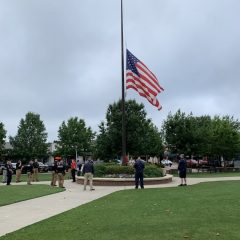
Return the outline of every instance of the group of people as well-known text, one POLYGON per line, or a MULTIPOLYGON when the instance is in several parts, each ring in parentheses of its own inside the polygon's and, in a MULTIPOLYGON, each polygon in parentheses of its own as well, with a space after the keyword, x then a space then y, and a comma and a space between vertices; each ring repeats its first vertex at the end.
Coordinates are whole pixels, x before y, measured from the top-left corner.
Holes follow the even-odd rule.
MULTIPOLYGON (((143 190, 144 187, 143 176, 144 167, 145 169, 144 161, 139 158, 141 157, 138 157, 138 158, 135 162, 134 166, 135 170, 135 188, 138 189, 140 182, 140 186, 143 190)), ((186 161, 184 157, 184 154, 180 154, 180 159, 178 165, 178 171, 181 182, 179 186, 187 186, 186 173, 187 175, 187 165, 186 161)))
MULTIPOLYGON (((21 181, 21 176, 24 168, 28 176, 28 180, 27 182, 30 186, 32 181, 39 181, 38 177, 39 169, 39 164, 37 159, 33 160, 30 160, 28 165, 23 165, 21 160, 18 160, 17 164, 16 162, 16 183, 22 182, 21 181)), ((13 166, 11 160, 8 160, 3 169, 3 178, 2 182, 5 183, 7 184, 5 185, 11 185, 12 180, 12 176, 14 172, 13 166)))
MULTIPOLYGON (((79 163, 76 163, 75 159, 72 159, 70 164, 72 180, 74 183, 76 180, 76 172, 81 171, 84 177, 84 190, 86 190, 88 180, 89 181, 90 191, 94 190, 93 185, 94 166, 92 160, 87 161, 83 166, 79 163)), ((16 183, 21 182, 21 176, 23 168, 25 168, 28 176, 27 184, 30 185, 32 181, 39 181, 38 176, 39 168, 39 164, 37 159, 33 160, 30 160, 28 165, 23 165, 20 159, 16 165, 16 183)), ((57 186, 57 180, 59 188, 64 188, 64 177, 66 173, 67 169, 65 163, 64 165, 63 159, 59 161, 54 161, 52 168, 52 173, 51 186, 57 186)), ((139 184, 142 190, 144 187, 144 173, 145 163, 139 156, 133 166, 135 169, 135 189, 139 189, 139 184)), ((179 176, 181 180, 181 184, 178 186, 187 186, 186 178, 187 166, 186 161, 183 154, 181 154, 178 166, 179 176)), ((12 164, 10 160, 8 160, 5 166, 3 173, 3 182, 10 186, 12 180, 13 168, 12 164)))
MULTIPOLYGON (((78 162, 77 164, 74 158, 73 160, 72 158, 70 166, 71 172, 72 182, 76 182, 76 173, 77 171, 81 171, 84 177, 84 190, 86 190, 87 184, 88 180, 89 181, 90 189, 91 191, 95 190, 93 187, 93 180, 94 168, 93 161, 91 160, 87 161, 83 166, 78 162)), ((65 164, 64 164, 63 160, 59 160, 61 161, 54 161, 54 163, 52 169, 52 175, 51 186, 57 186, 57 180, 58 182, 58 186, 62 188, 66 188, 64 186, 64 177, 66 173, 67 169, 65 164)))

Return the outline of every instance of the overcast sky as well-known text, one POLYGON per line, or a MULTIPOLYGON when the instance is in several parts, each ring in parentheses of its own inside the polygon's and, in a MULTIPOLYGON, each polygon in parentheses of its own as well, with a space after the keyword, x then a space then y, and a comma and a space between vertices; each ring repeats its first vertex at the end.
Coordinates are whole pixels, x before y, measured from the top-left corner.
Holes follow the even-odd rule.
MULTIPOLYGON (((19 122, 29 111, 39 113, 46 127, 49 141, 57 140, 57 132, 61 122, 75 116, 85 119, 87 125, 97 132, 100 121, 104 120, 108 105, 121 98, 120 4, 120 0, 0 0, 0 122, 4 123, 8 135, 16 136, 19 122)), ((230 115, 240 119, 239 105, 240 101, 240 0, 124 0, 124 24, 125 41, 128 48, 135 56, 144 62, 158 78, 165 91, 157 97, 164 108, 159 111, 133 90, 127 90, 127 99, 135 99, 140 103, 144 103, 148 115, 159 128, 169 112, 175 113, 178 108, 187 113, 192 111, 194 115, 230 115)))

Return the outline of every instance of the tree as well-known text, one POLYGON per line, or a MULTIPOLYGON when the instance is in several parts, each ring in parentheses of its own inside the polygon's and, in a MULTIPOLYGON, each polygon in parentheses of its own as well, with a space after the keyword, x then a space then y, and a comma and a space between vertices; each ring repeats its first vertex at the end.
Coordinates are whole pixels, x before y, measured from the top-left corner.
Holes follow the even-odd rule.
POLYGON ((193 131, 192 130, 188 128, 191 126, 190 121, 187 121, 187 117, 185 113, 182 113, 179 109, 173 116, 170 111, 167 117, 167 120, 164 121, 162 128, 162 132, 165 140, 165 143, 170 149, 173 153, 178 153, 183 152, 187 153, 190 152, 188 139, 190 138, 189 133, 193 131))
POLYGON ((225 160, 231 160, 240 150, 240 136, 239 132, 240 128, 240 123, 236 120, 229 116, 225 116, 221 118, 219 116, 215 116, 212 121, 212 129, 211 127, 212 135, 212 147, 212 154, 216 156, 223 156, 225 160))
MULTIPOLYGON (((162 143, 160 134, 157 129, 152 123, 150 119, 147 119, 146 113, 144 109, 144 105, 136 103, 133 99, 125 102, 126 124, 126 149, 127 153, 134 156, 143 155, 159 155, 162 150, 162 143)), ((121 100, 117 102, 109 105, 106 115, 106 123, 102 122, 99 126, 100 132, 97 137, 96 144, 96 155, 102 159, 106 160, 112 158, 120 157, 122 152, 122 121, 121 100)))
POLYGON ((10 144, 11 144, 13 148, 13 152, 14 156, 23 160, 29 160, 32 158, 42 158, 46 156, 47 154, 48 147, 47 140, 47 136, 46 129, 44 125, 43 121, 40 120, 40 116, 41 115, 30 112, 28 112, 25 117, 25 119, 21 119, 20 122, 18 129, 17 135, 14 137, 10 137, 10 144))
POLYGON ((171 149, 172 153, 184 153, 190 155, 196 155, 209 156, 216 157, 223 156, 227 159, 234 157, 234 155, 240 151, 239 144, 239 137, 240 123, 232 117, 226 116, 222 118, 216 115, 213 119, 209 116, 205 116, 195 117, 191 114, 187 115, 179 110, 173 115, 170 113, 167 118, 164 122, 162 128, 162 132, 166 143, 171 149))
POLYGON ((6 136, 6 131, 4 127, 4 125, 1 121, 0 123, 0 156, 1 156, 4 149, 5 140, 6 136))
POLYGON ((91 129, 90 127, 86 127, 85 121, 83 119, 79 119, 76 117, 71 117, 67 122, 67 124, 64 120, 58 130, 58 139, 57 152, 61 155, 65 157, 70 156, 68 155, 75 156, 76 152, 81 153, 83 154, 88 153, 93 151, 93 142, 95 135, 95 134, 91 129))
POLYGON ((146 128, 147 130, 145 134, 144 147, 145 151, 147 148, 146 154, 152 156, 157 156, 161 153, 163 153, 163 145, 162 141, 161 134, 157 128, 152 122, 148 122, 148 124, 146 128))
POLYGON ((111 146, 109 136, 105 123, 102 121, 99 126, 99 134, 97 137, 95 144, 95 151, 94 155, 99 158, 104 160, 112 158, 111 157, 111 146))

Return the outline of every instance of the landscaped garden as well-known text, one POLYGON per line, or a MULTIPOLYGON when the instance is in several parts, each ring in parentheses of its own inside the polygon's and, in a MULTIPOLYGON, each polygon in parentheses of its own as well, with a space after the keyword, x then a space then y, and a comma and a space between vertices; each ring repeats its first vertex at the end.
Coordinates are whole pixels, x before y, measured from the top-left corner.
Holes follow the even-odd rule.
POLYGON ((37 184, 39 185, 18 185, 4 186, 0 186, 0 206, 2 206, 22 201, 39 197, 63 191, 63 189, 61 188, 54 188, 50 186, 46 185, 41 185, 37 184))
MULTIPOLYGON (((94 176, 97 177, 134 177, 134 167, 130 165, 126 166, 119 165, 115 164, 110 164, 106 163, 104 164, 96 164, 95 167, 95 171, 94 176)), ((157 165, 149 164, 145 164, 144 175, 144 177, 148 178, 157 177, 162 177, 163 175, 163 171, 161 167, 157 165)))
POLYGON ((239 181, 230 181, 226 182, 219 182, 205 183, 192 186, 161 189, 127 190, 117 192, 79 207, 9 234, 0 238, 2 240, 36 240, 49 239, 53 240, 78 239, 117 240, 123 239, 128 240, 146 239, 153 240, 166 239, 164 240, 185 239, 199 240, 208 239, 213 240, 217 239, 226 240, 232 240, 239 239, 239 217, 240 213, 239 202, 240 196, 239 185, 239 181))

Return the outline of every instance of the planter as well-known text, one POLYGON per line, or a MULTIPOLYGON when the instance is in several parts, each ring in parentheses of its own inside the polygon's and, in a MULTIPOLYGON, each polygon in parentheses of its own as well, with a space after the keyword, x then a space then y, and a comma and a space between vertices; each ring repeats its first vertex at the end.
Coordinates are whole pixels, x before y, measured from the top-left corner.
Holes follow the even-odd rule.
MULTIPOLYGON (((134 186, 135 184, 135 179, 133 178, 99 178, 95 177, 97 178, 93 178, 94 185, 97 186, 134 186)), ((168 175, 163 177, 151 178, 144 178, 144 185, 152 185, 165 184, 171 182, 172 182, 172 177, 174 176, 166 174, 168 175)), ((84 177, 80 176, 76 176, 76 182, 80 184, 83 184, 84 182, 84 177)))

